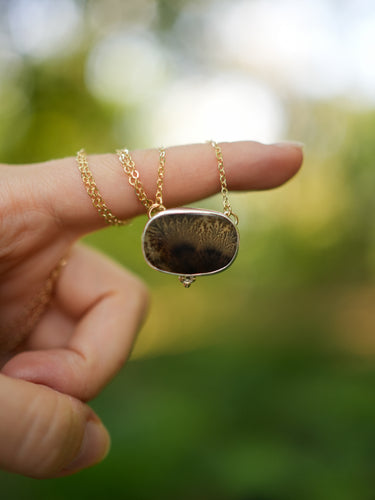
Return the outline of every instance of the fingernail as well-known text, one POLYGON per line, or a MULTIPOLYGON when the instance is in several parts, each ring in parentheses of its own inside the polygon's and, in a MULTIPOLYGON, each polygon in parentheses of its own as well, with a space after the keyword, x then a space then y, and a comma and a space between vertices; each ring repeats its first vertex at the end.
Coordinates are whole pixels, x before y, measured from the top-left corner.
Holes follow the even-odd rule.
POLYGON ((285 140, 287 141, 282 141, 272 144, 274 146, 282 148, 287 148, 294 147, 302 150, 304 147, 305 146, 303 142, 297 141, 293 141, 285 140))
POLYGON ((110 438, 107 430, 101 423, 90 419, 86 424, 85 431, 81 447, 75 459, 63 469, 66 471, 77 471, 93 465, 103 460, 108 454, 110 447, 110 438))

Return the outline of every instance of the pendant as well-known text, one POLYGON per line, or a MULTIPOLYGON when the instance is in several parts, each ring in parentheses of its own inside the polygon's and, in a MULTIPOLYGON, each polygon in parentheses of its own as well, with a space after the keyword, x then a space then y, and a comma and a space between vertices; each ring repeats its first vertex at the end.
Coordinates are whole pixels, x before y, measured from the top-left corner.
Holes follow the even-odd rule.
POLYGON ((219 212, 208 210, 189 208, 178 208, 160 211, 148 221, 143 231, 142 240, 143 253, 146 261, 152 268, 162 272, 179 276, 180 282, 187 288, 194 282, 197 276, 210 275, 223 271, 231 265, 237 254, 239 246, 239 234, 235 223, 227 216, 219 212))

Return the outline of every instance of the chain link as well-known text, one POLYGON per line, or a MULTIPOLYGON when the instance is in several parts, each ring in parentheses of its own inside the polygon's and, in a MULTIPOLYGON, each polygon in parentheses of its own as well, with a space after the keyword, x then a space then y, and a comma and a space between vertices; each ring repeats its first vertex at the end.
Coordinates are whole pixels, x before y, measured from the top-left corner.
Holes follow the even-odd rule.
POLYGON ((136 170, 134 161, 131 157, 128 149, 116 150, 117 155, 125 173, 128 177, 129 184, 134 188, 137 196, 140 201, 148 210, 154 202, 148 198, 142 183, 139 178, 139 172, 136 170))
POLYGON ((86 154, 83 148, 77 154, 76 160, 80 171, 82 180, 93 205, 101 216, 105 219, 106 223, 110 225, 121 226, 128 224, 129 220, 121 220, 110 211, 103 199, 98 189, 92 173, 89 168, 86 154))
POLYGON ((139 173, 136 169, 134 160, 132 159, 128 149, 117 150, 116 152, 125 173, 128 177, 129 184, 133 187, 139 200, 145 207, 147 209, 149 218, 151 218, 156 212, 165 210, 165 206, 163 204, 163 187, 165 168, 166 151, 163 147, 159 147, 159 161, 157 183, 157 188, 155 197, 155 201, 151 200, 147 195, 139 178, 139 173))
POLYGON ((67 255, 60 259, 56 266, 53 268, 42 287, 37 295, 33 297, 24 310, 14 322, 8 326, 11 332, 16 334, 19 339, 25 338, 34 329, 49 305, 53 296, 56 283, 63 269, 66 265, 68 256, 67 255))
POLYGON ((30 332, 38 322, 44 312, 51 301, 54 290, 55 285, 63 269, 67 263, 67 256, 62 257, 57 264, 51 272, 38 296, 34 298, 29 305, 28 312, 28 320, 25 326, 30 332))
MULTIPOLYGON (((157 188, 155 197, 155 201, 149 198, 139 177, 139 173, 132 158, 128 149, 122 149, 116 151, 120 162, 131 186, 135 189, 136 195, 139 200, 145 207, 150 218, 157 212, 165 209, 163 202, 163 187, 165 170, 166 154, 165 150, 162 146, 159 150, 159 162, 157 180, 157 188)), ((98 189, 92 174, 88 166, 87 156, 82 148, 77 154, 77 161, 83 182, 94 206, 109 225, 126 225, 129 221, 120 219, 112 213, 105 203, 98 189)), ((211 140, 209 143, 214 148, 216 157, 218 164, 219 176, 223 201, 224 214, 229 217, 233 218, 234 222, 238 225, 238 216, 233 211, 229 199, 229 191, 227 185, 223 156, 221 148, 216 142, 211 140)))
POLYGON ((165 169, 165 165, 166 153, 165 149, 162 147, 160 148, 159 149, 159 165, 158 170, 157 189, 155 199, 155 204, 160 206, 161 208, 163 205, 162 195, 164 178, 165 169))
POLYGON ((229 191, 227 186, 226 175, 225 173, 223 156, 221 148, 215 141, 211 140, 207 142, 209 142, 214 149, 216 157, 218 164, 219 175, 221 187, 221 191, 223 199, 224 214, 229 217, 233 218, 236 225, 238 224, 239 220, 237 214, 233 213, 231 205, 229 199, 229 191))
MULTIPOLYGON (((139 178, 139 173, 136 169, 135 164, 128 149, 116 150, 121 164, 131 186, 135 189, 137 197, 147 210, 150 218, 158 211, 166 209, 163 204, 162 193, 165 169, 166 153, 165 149, 161 147, 159 150, 159 161, 156 196, 154 201, 149 199, 139 178)), ((221 148, 215 141, 208 141, 214 149, 218 164, 219 176, 223 201, 224 214, 234 220, 236 225, 239 221, 238 216, 233 211, 229 199, 229 191, 227 185, 223 156, 221 148)))

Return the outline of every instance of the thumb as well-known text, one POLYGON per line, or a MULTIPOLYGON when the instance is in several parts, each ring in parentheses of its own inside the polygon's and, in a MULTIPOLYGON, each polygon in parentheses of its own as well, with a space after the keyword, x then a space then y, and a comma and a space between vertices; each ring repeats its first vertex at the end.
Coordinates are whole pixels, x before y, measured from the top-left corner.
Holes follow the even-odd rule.
POLYGON ((0 467, 9 471, 37 478, 57 477, 70 474, 99 462, 106 454, 109 448, 109 437, 107 431, 90 408, 76 399, 54 391, 49 388, 20 380, 10 378, 0 374, 0 467))

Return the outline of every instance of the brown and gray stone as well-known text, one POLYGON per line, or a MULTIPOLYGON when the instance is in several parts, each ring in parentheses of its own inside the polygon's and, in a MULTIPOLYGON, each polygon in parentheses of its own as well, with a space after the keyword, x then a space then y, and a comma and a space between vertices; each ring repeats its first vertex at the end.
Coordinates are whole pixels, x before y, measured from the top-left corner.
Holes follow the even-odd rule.
POLYGON ((188 209, 175 209, 159 213, 148 222, 143 233, 143 250, 146 261, 153 267, 164 272, 180 275, 193 275, 210 274, 221 271, 231 264, 237 253, 239 241, 239 234, 233 222, 223 214, 206 210, 188 209))

